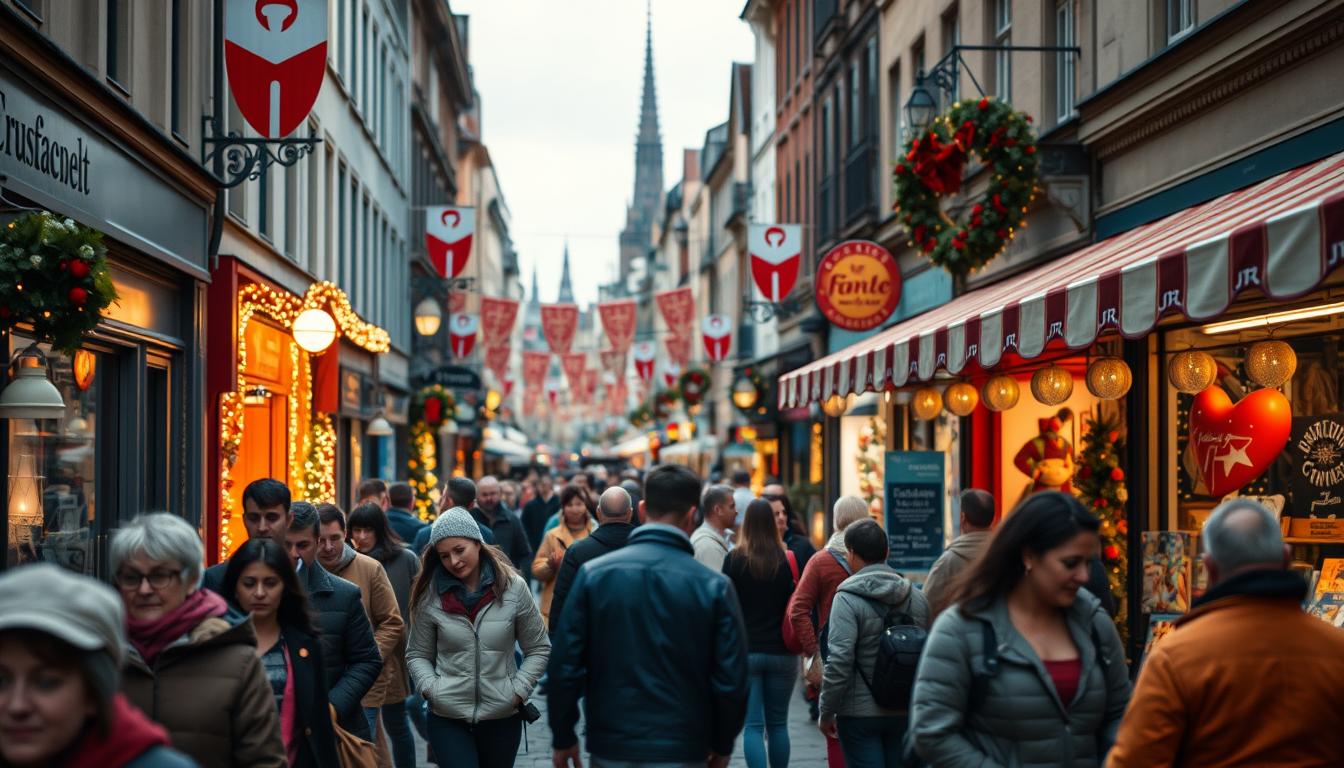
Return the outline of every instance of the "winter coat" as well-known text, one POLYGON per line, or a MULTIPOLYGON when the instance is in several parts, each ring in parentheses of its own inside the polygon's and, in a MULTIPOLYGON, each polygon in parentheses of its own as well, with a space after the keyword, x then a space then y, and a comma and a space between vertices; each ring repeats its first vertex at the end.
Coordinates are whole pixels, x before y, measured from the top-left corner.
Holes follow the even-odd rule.
MULTIPOLYGON (((882 708, 875 701, 864 676, 871 682, 876 664, 880 637, 885 628, 887 615, 907 615, 914 625, 927 629, 931 623, 927 600, 907 579, 885 564, 874 564, 866 567, 844 580, 837 589, 829 617, 828 656, 824 670, 819 702, 820 713, 860 717, 898 716, 906 713, 882 708)), ((834 559, 823 553, 822 558, 834 559)))
POLYGON ((1214 586, 1145 659, 1132 700, 1107 766, 1316 766, 1339 765, 1344 753, 1344 709, 1340 703, 1344 684, 1344 632, 1302 611, 1299 603, 1307 590, 1303 579, 1291 572, 1251 571, 1214 586))
POLYGON ((934 618, 949 606, 952 594, 952 589, 960 577, 983 552, 993 534, 989 531, 974 531, 961 534, 953 540, 931 568, 923 584, 923 592, 928 601, 934 618))
POLYGON ((564 604, 579 569, 587 562, 624 547, 634 529, 630 523, 607 522, 601 525, 586 538, 576 543, 567 550, 561 564, 559 573, 556 579, 550 607, 548 629, 553 634, 558 630, 564 604))
POLYGON ((390 507, 385 511, 389 525, 406 546, 410 547, 419 532, 423 529, 429 527, 427 523, 423 522, 411 511, 394 507, 390 507))
POLYGON ((724 562, 729 552, 728 542, 725 536, 717 531, 706 523, 698 527, 691 535, 690 539, 693 549, 695 559, 716 573, 723 571, 724 562))
POLYGON ((748 652, 754 654, 792 655, 784 642, 782 629, 788 604, 795 588, 793 573, 784 550, 779 549, 770 554, 773 558, 773 568, 767 577, 761 578, 750 569, 745 549, 737 548, 724 562, 722 573, 730 579, 738 596, 747 632, 748 652))
POLYGON ((143 660, 133 644, 129 644, 121 689, 131 703, 168 730, 173 744, 206 768, 258 767, 285 768, 286 762, 278 715, 266 673, 256 653, 256 638, 250 618, 232 610, 225 616, 205 619, 194 629, 158 654, 152 667, 143 660))
POLYGON ((588 526, 577 533, 570 530, 568 526, 563 524, 546 533, 536 556, 531 563, 531 573, 535 580, 542 584, 540 606, 541 613, 549 628, 549 614, 559 569, 551 566, 550 559, 552 553, 565 551, 575 543, 584 539, 594 530, 594 525, 590 521, 588 526))
POLYGON ((790 608, 789 619, 793 627, 794 634, 805 656, 813 656, 819 652, 820 632, 827 626, 833 606, 834 596, 840 584, 850 576, 843 549, 836 549, 833 541, 803 568, 790 608), (814 609, 818 615, 814 626, 812 614, 814 609))
POLYGON ((362 699, 362 705, 367 708, 403 701, 407 696, 404 667, 398 650, 402 648, 406 632, 406 626, 399 608, 394 591, 387 574, 379 561, 358 552, 346 543, 340 562, 331 573, 356 585, 360 589, 361 603, 372 627, 375 641, 382 661, 380 673, 374 684, 362 699))
POLYGON ((935 620, 918 669, 911 711, 911 725, 920 755, 938 768, 1095 768, 1111 746, 1131 692, 1123 649, 1116 628, 1093 595, 1080 589, 1072 606, 1065 610, 1066 624, 1080 655, 1081 666, 1078 690, 1069 706, 1061 702, 1044 664, 1011 622, 1004 597, 986 609, 966 617, 960 608, 945 611, 935 620), (997 674, 976 679, 976 674, 984 669, 984 623, 992 627, 998 650, 997 674), (1094 632, 1105 660, 1099 659, 1094 632), (982 692, 972 701, 973 687, 982 692))
POLYGON ((426 694, 432 711, 440 717, 476 722, 507 718, 516 714, 515 695, 525 703, 546 667, 551 648, 540 613, 523 578, 512 573, 502 589, 496 581, 494 599, 478 608, 474 620, 464 613, 450 613, 441 606, 442 595, 448 591, 447 579, 437 578, 413 611, 412 629, 407 652, 407 663, 415 691, 426 694), (524 657, 521 667, 515 663, 514 644, 521 645, 524 657))
POLYGON ((540 547, 547 525, 552 515, 559 513, 560 507, 559 494, 552 493, 548 500, 536 497, 528 501, 522 508, 521 519, 528 538, 529 545, 535 550, 540 547))
POLYGON ((52 760, 51 765, 67 768, 197 768, 198 764, 188 756, 168 746, 169 738, 165 728, 152 721, 121 694, 111 697, 108 708, 109 727, 105 733, 91 727, 67 750, 52 760))
POLYGON ((512 565, 517 569, 522 570, 531 562, 533 553, 532 549, 528 542, 526 532, 517 514, 510 510, 501 502, 495 510, 492 521, 479 507, 474 507, 469 511, 480 525, 490 529, 494 538, 494 542, 509 558, 512 565))
POLYGON ((378 680, 383 662, 368 617, 363 606, 359 586, 326 571, 315 559, 311 564, 305 564, 299 573, 299 580, 304 583, 320 636, 325 681, 331 703, 337 710, 339 722, 344 729, 364 739, 372 741, 372 735, 360 701, 378 680))
POLYGON ((566 600, 564 621, 558 629, 548 679, 548 717, 555 749, 565 749, 577 743, 578 700, 584 697, 587 714, 587 751, 608 761, 702 763, 710 752, 728 756, 745 721, 748 690, 746 631, 732 582, 695 561, 687 534, 667 524, 647 523, 634 530, 624 548, 583 565, 566 600))
MULTIPOLYGON (((335 731, 331 721, 328 690, 323 672, 324 660, 324 643, 306 632, 295 627, 281 625, 281 637, 288 651, 289 661, 293 676, 295 704, 294 732, 289 736, 299 740, 297 768, 341 768, 337 751, 335 731)), ((271 706, 275 709, 275 698, 271 697, 271 706)))
POLYGON ((817 552, 816 548, 807 536, 799 533, 790 527, 783 535, 785 547, 794 553, 800 572, 817 552))

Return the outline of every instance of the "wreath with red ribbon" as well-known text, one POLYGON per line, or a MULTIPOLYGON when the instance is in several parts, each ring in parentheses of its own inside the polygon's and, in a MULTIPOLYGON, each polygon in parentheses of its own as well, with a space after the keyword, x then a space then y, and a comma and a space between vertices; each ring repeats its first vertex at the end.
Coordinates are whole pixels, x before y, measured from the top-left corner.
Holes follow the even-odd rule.
POLYGON ((693 368, 682 373, 678 380, 678 386, 682 399, 688 407, 700 404, 704 399, 710 387, 711 377, 710 373, 702 368, 693 368))
POLYGON ((1035 196, 1038 165, 1037 150, 1030 117, 999 100, 983 97, 978 101, 957 101, 947 115, 936 120, 927 133, 910 139, 903 160, 894 167, 896 206, 910 236, 909 245, 926 253, 931 262, 956 275, 977 270, 999 255, 1014 236, 1035 196), (984 196, 971 207, 968 223, 954 221, 941 207, 941 198, 960 193, 967 160, 974 152, 990 173, 984 196))
POLYGON ((412 404, 411 419, 412 423, 423 421, 431 428, 437 428, 447 419, 453 416, 455 409, 455 400, 451 392, 441 385, 431 385, 421 390, 416 395, 412 404))

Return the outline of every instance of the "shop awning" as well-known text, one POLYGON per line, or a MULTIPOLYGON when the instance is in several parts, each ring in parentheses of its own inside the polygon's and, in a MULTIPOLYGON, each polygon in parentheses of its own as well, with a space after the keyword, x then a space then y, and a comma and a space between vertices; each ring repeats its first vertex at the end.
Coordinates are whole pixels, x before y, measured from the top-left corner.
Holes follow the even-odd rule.
POLYGON ((990 286, 963 295, 946 304, 780 377, 780 407, 795 408, 831 397, 931 380, 940 369, 953 375, 991 369, 1004 360, 1036 358, 1048 349, 1084 349, 1104 334, 1143 337, 1164 317, 1176 314, 1200 323, 1220 316, 1243 291, 1257 291, 1275 300, 1291 299, 1313 291, 1333 268, 1344 262, 1344 152, 1099 242, 990 286))

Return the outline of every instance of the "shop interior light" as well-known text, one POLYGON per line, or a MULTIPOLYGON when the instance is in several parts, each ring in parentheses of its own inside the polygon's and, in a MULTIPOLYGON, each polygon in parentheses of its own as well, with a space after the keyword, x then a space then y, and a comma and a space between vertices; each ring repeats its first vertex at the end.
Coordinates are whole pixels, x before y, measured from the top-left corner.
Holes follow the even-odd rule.
POLYGON ((1006 411, 1016 406, 1020 397, 1020 387, 1016 379, 1011 376, 1001 374, 991 377, 982 388, 982 396, 987 408, 996 412, 1006 411))
POLYGON ((325 309, 311 308, 298 313, 291 326, 291 332, 296 344, 305 351, 311 354, 317 354, 326 350, 334 343, 337 333, 336 321, 325 309))
POLYGON ((1168 380, 1178 391, 1188 394, 1197 394, 1212 385, 1217 375, 1217 364, 1213 357, 1205 352, 1197 350, 1184 350, 1173 355, 1168 363, 1168 380))
POLYGON ((911 402, 911 408, 916 418, 921 420, 928 421, 937 417, 942 410, 943 406, 942 394, 937 389, 930 387, 924 387, 914 393, 911 402))
POLYGON ((1091 362, 1086 373, 1086 387, 1093 396, 1107 400, 1115 400, 1125 395, 1132 385, 1132 371, 1122 359, 1114 357, 1099 357, 1091 362))
POLYGON ((60 392, 47 376, 46 358, 34 344, 17 354, 17 369, 14 378, 0 393, 0 418, 15 419, 59 419, 65 417, 66 405, 60 392))
POLYGON ((948 386, 944 396, 946 409, 955 415, 962 417, 968 416, 973 413, 979 402, 979 393, 974 386, 966 382, 957 382, 948 386))
POLYGON ((1246 351, 1243 364, 1249 380, 1263 387, 1277 388, 1292 378, 1297 366, 1297 355, 1288 343, 1278 340, 1267 340, 1251 344, 1246 351))
POLYGON ((834 418, 842 417, 853 405, 855 398, 854 394, 846 395, 835 394, 822 403, 822 410, 828 416, 834 418))
POLYGON ((440 328, 442 316, 442 312, 437 302, 432 298, 426 298, 417 305, 414 312, 414 323, 419 336, 433 336, 440 328))
POLYGON ((1214 335, 1283 324, 1329 316, 1344 312, 1344 301, 1319 306, 1266 314, 1252 317, 1214 323, 1202 327, 1201 331, 1207 335, 1214 335))
POLYGON ((1073 389, 1073 379, 1069 371, 1056 364, 1052 363, 1034 373, 1031 382, 1031 390, 1034 397, 1041 403, 1048 406, 1059 405, 1071 397, 1073 389))
POLYGON ((394 430, 386 418, 380 413, 376 418, 371 421, 365 430, 365 434, 370 437, 386 437, 394 435, 394 430))

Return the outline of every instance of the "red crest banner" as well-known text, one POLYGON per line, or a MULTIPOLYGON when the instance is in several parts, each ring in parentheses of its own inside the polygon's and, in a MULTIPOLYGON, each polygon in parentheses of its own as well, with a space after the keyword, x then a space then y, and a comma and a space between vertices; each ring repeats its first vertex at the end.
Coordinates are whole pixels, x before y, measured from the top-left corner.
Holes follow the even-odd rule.
POLYGON ((646 383, 653 379, 656 354, 656 346, 653 342, 641 341, 634 345, 633 350, 636 371, 639 379, 646 383))
POLYGON ((626 299, 598 304, 598 310, 603 328, 613 349, 623 353, 629 349, 636 329, 638 308, 635 299, 626 299))
POLYGON ((511 348, 508 343, 485 347, 485 359, 486 367, 493 372, 497 380, 502 384, 508 379, 511 348))
POLYGON ((597 369, 586 369, 582 375, 579 396, 580 402, 590 406, 593 402, 598 382, 601 372, 597 369))
POLYGON ((226 5, 224 55, 230 90, 245 121, 264 138, 277 139, 287 136, 304 122, 319 94, 326 72, 328 19, 326 0, 233 0, 226 5))
POLYGON ((608 400, 609 414, 618 416, 625 413, 626 405, 629 395, 629 391, 627 381, 623 375, 618 375, 615 381, 608 385, 608 400))
POLYGON ((542 388, 549 368, 551 355, 547 352, 525 351, 523 355, 523 381, 530 393, 535 393, 542 388))
POLYGON ((587 364, 587 353, 577 352, 579 353, 568 353, 561 355, 561 366, 571 390, 578 391, 582 384, 583 373, 587 364))
POLYGON ((768 302, 778 303, 792 292, 799 276, 802 243, 801 224, 751 224, 748 233, 748 248, 750 255, 750 267, 755 285, 768 302))
POLYGON ((626 352, 609 349, 600 351, 601 369, 604 371, 619 375, 623 374, 626 369, 626 352))
POLYGON ((675 362, 667 361, 663 366, 662 371, 664 386, 669 389, 675 386, 681 374, 681 365, 675 362))
POLYGON ((669 329, 673 335, 684 337, 690 337, 693 327, 693 319, 695 311, 695 303, 692 291, 688 285, 684 287, 655 293, 655 299, 661 313, 669 329))
POLYGON ((455 357, 464 358, 470 355, 474 348, 479 330, 480 320, 479 315, 464 313, 458 313, 450 316, 449 328, 451 348, 455 357))
POLYGON ((519 301, 505 298, 482 297, 480 313, 482 334, 487 345, 496 345, 502 343, 507 343, 512 336, 515 325, 519 307, 519 301))
POLYGON ((570 352, 577 328, 578 318, 578 307, 574 304, 542 304, 541 309, 541 317, 543 333, 552 352, 563 355, 570 352))
POLYGON ((475 224, 475 209, 470 207, 444 206, 426 207, 426 248, 431 263, 442 278, 457 278, 465 267, 470 256, 475 224))
POLYGON ((665 344, 668 356, 670 360, 678 365, 684 365, 689 362, 690 354, 690 340, 689 336, 670 336, 665 338, 665 344))
POLYGON ((724 360, 727 356, 731 345, 732 321, 725 315, 713 314, 704 318, 702 322, 702 337, 708 359, 716 362, 724 360))

